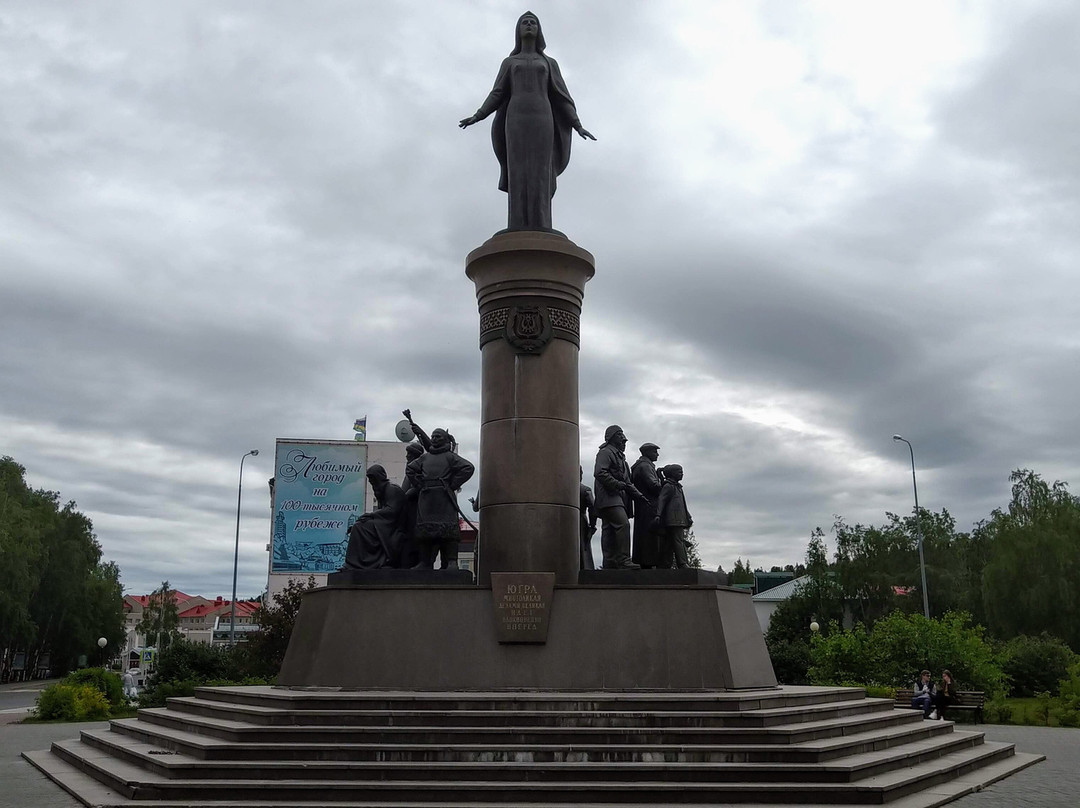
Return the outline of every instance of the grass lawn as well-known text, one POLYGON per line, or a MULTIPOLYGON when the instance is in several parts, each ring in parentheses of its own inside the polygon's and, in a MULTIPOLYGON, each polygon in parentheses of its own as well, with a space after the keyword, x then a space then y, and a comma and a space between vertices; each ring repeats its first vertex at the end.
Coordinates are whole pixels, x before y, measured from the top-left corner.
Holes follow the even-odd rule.
POLYGON ((1048 718, 1043 714, 1039 699, 1034 697, 1026 698, 1007 698, 1004 703, 1012 709, 1012 714, 1009 721, 1004 723, 1019 725, 1049 726, 1054 727, 1059 726, 1053 707, 1057 705, 1051 705, 1050 714, 1048 718))

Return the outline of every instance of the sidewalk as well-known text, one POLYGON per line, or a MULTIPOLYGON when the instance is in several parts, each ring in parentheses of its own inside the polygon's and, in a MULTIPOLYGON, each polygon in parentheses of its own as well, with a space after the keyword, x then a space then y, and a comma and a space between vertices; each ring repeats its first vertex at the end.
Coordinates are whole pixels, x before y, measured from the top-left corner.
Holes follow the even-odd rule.
POLYGON ((1003 725, 981 725, 975 727, 965 724, 960 728, 983 731, 987 741, 1011 742, 1016 744, 1017 751, 1045 754, 1046 760, 988 787, 982 792, 969 795, 951 804, 960 808, 1070 808, 1080 804, 1080 729, 1053 728, 1003 725))
MULTIPOLYGON (((990 725, 979 725, 976 729, 984 732, 987 740, 1016 743, 1018 751, 1044 753, 1047 760, 949 805, 959 808, 1071 808, 1080 804, 1080 730, 1068 729, 990 725)), ((77 738, 81 729, 107 727, 107 721, 75 724, 11 724, 0 728, 0 808, 79 808, 80 804, 19 757, 20 752, 47 749, 53 741, 77 738)), ((965 723, 961 728, 974 729, 965 723)))
POLYGON ((107 727, 108 721, 72 724, 9 724, 0 726, 0 781, 3 785, 0 795, 0 808, 82 808, 80 803, 46 778, 20 757, 21 752, 49 748, 54 741, 77 738, 81 729, 107 727))

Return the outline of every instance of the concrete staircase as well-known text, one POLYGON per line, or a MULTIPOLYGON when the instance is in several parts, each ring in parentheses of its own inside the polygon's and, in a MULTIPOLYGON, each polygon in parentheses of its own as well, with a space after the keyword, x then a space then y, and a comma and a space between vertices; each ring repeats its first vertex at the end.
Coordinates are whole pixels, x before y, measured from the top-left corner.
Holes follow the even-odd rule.
POLYGON ((924 721, 919 711, 894 709, 892 700, 865 698, 861 689, 788 687, 771 690, 709 693, 417 692, 295 690, 258 688, 199 688, 195 697, 170 699, 166 708, 141 710, 137 718, 112 721, 109 729, 83 731, 79 739, 54 744, 50 751, 25 753, 25 758, 87 806, 332 806, 343 808, 366 806, 485 806, 491 808, 561 806, 668 805, 889 804, 902 808, 940 805, 1043 759, 1014 752, 1013 745, 984 742, 982 733, 956 730, 950 721, 924 721))

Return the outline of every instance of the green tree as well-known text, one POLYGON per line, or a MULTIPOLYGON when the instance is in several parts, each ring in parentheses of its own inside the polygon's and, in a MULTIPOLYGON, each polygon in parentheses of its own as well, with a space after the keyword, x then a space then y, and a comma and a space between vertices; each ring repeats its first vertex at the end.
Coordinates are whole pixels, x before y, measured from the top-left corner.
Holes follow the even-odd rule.
POLYGON ((895 514, 886 514, 890 522, 880 527, 859 524, 849 525, 838 517, 833 528, 837 543, 836 562, 837 581, 846 602, 857 620, 869 625, 900 606, 894 587, 912 587, 918 578, 918 566, 916 542, 895 514))
POLYGON ((921 611, 922 601, 918 551, 919 536, 922 535, 931 616, 941 616, 950 611, 968 611, 978 593, 962 586, 964 575, 958 550, 971 542, 967 534, 956 534, 954 518, 943 508, 938 514, 920 508, 918 524, 913 514, 904 518, 892 513, 886 513, 887 522, 880 526, 848 525, 840 518, 834 526, 837 542, 836 571, 845 600, 856 618, 869 624, 894 610, 921 611))
POLYGON ((693 568, 702 568, 703 564, 699 554, 699 549, 695 534, 691 527, 687 532, 687 553, 689 566, 693 568))
POLYGON ((74 501, 60 507, 59 493, 32 489, 25 483, 25 469, 9 457, 0 458, 0 647, 28 651, 30 669, 43 654, 50 654, 50 668, 61 673, 71 667, 79 656, 95 657, 98 653, 97 639, 103 635, 115 647, 124 637, 122 602, 118 568, 102 561, 102 552, 89 519, 77 510, 74 501))
POLYGON ((861 622, 846 632, 833 625, 831 632, 811 640, 811 665, 807 674, 812 683, 822 685, 856 684, 895 687, 911 686, 921 669, 930 669, 936 676, 948 668, 961 688, 969 687, 986 691, 989 696, 1004 694, 1007 679, 981 626, 971 624, 970 615, 952 612, 939 619, 927 619, 921 613, 907 614, 897 611, 879 620, 869 629, 861 622))
POLYGON ((142 617, 136 627, 136 631, 144 637, 147 643, 153 643, 159 654, 165 651, 172 642, 180 638, 178 629, 179 619, 175 596, 176 592, 167 580, 149 596, 147 604, 144 608, 142 617))
POLYGON ((798 590, 790 597, 780 603, 771 615, 765 639, 777 678, 782 684, 807 684, 807 673, 810 663, 811 622, 817 621, 821 631, 829 631, 831 626, 842 623, 844 610, 841 592, 829 567, 823 532, 817 528, 812 534, 807 549, 805 567, 808 571, 798 590))
POLYGON ((999 637, 1008 638, 1021 634, 1038 634, 1044 631, 1065 640, 1074 651, 1080 651, 1080 532, 1080 500, 1068 492, 1066 483, 1058 481, 1048 485, 1037 473, 1019 468, 1011 474, 1012 498, 1007 511, 995 510, 983 528, 988 543, 986 564, 983 574, 983 596, 989 628, 999 637))
POLYGON ((304 583, 297 579, 290 580, 282 591, 274 595, 270 605, 264 600, 252 615, 260 628, 251 634, 246 642, 235 650, 244 657, 242 664, 247 676, 264 677, 274 677, 278 674, 285 655, 304 593, 315 587, 314 577, 309 577, 304 583))
POLYGON ((753 571, 749 561, 744 563, 740 557, 736 562, 732 570, 729 574, 729 585, 746 584, 751 584, 755 582, 753 571))
POLYGON ((1032 697, 1041 692, 1049 692, 1053 697, 1058 695, 1061 680, 1068 678, 1070 668, 1080 660, 1062 640, 1045 633, 1036 637, 1021 635, 1014 638, 1004 645, 999 655, 1004 671, 1010 680, 1010 695, 1017 697, 1032 697))
MULTIPOLYGON (((42 535, 54 509, 53 501, 41 492, 32 491, 25 483, 25 469, 11 458, 6 456, 0 459, 0 647, 11 652, 28 647, 36 637, 36 626, 30 612, 30 601, 39 584, 41 576, 40 566, 44 553, 42 535)), ((9 660, 0 660, 1 669, 9 660)))

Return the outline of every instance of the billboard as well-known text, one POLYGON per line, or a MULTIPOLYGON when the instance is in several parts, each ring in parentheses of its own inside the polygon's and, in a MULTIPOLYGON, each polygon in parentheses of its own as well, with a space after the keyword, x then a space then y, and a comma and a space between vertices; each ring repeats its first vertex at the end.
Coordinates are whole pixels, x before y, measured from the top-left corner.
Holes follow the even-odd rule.
POLYGON ((313 572, 324 573, 336 571, 343 565, 348 541, 347 531, 364 511, 367 461, 367 445, 353 441, 310 441, 278 439, 276 448, 271 573, 313 572))

